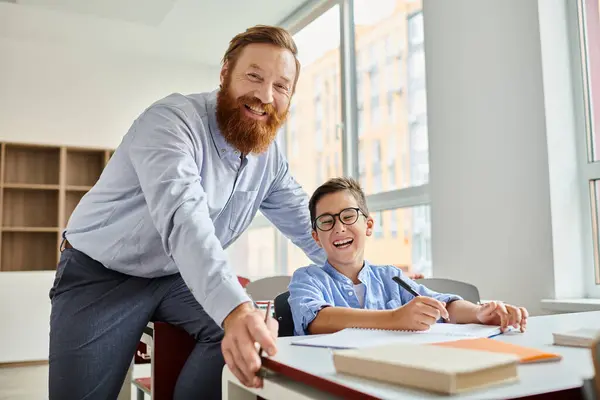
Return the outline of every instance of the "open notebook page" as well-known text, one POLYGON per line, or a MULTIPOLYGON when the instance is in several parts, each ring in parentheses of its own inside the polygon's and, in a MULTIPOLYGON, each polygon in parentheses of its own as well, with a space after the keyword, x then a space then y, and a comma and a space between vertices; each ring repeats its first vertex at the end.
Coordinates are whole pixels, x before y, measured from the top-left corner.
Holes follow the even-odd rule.
POLYGON ((429 330, 425 331, 398 331, 352 328, 348 328, 333 334, 314 336, 316 337, 300 337, 292 341, 292 344, 305 346, 322 347, 326 347, 338 349, 346 349, 368 347, 400 342, 409 343, 437 343, 463 339, 489 337, 500 334, 500 328, 497 326, 490 326, 475 324, 462 324, 438 323, 431 326, 429 330))

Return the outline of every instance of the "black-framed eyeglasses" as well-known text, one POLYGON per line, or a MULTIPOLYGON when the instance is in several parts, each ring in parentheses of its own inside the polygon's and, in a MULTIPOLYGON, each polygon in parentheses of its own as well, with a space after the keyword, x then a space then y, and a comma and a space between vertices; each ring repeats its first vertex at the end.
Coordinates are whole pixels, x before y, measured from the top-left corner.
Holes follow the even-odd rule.
POLYGON ((352 225, 357 222, 359 215, 363 212, 358 208, 347 208, 342 210, 336 214, 332 214, 326 213, 321 215, 314 220, 313 225, 313 229, 317 228, 322 231, 329 231, 333 229, 336 221, 336 216, 342 224, 347 225, 352 225))

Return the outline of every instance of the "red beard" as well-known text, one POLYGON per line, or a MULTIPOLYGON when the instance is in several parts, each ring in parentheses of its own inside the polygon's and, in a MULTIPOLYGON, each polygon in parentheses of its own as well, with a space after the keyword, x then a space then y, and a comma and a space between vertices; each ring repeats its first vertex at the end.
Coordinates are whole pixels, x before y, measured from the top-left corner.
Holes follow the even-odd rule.
MULTIPOLYGON (((228 143, 244 154, 257 153, 261 153, 265 152, 274 140, 280 127, 285 121, 288 114, 287 109, 282 113, 277 113, 272 104, 264 104, 258 99, 252 96, 244 95, 236 99, 231 95, 228 82, 222 86, 217 95, 217 103, 216 112, 217 122, 221 132, 228 143), (245 105, 260 108, 266 112, 267 118, 265 121, 261 121, 252 119, 246 115, 243 109, 245 105)), ((228 77, 225 81, 229 81, 228 77)))

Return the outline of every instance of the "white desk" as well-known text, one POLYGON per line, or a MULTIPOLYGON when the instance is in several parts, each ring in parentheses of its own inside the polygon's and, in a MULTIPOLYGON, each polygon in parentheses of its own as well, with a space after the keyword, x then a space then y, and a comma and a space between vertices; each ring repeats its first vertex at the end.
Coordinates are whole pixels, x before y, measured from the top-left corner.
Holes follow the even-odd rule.
MULTIPOLYGON (((530 317, 527 332, 501 335, 495 339, 561 354, 564 358, 558 362, 523 365, 518 366, 520 382, 473 391, 465 394, 452 396, 452 400, 475 400, 520 398, 542 394, 576 389, 582 386, 583 380, 593 377, 594 373, 590 350, 581 348, 571 348, 552 345, 552 332, 562 331, 579 327, 600 327, 600 311, 593 312, 530 317)), ((375 398, 412 400, 450 398, 447 396, 349 376, 335 373, 330 349, 290 345, 292 338, 278 338, 278 354, 272 359, 275 363, 293 368, 307 374, 325 379, 328 382, 333 382, 375 398)), ((231 400, 254 399, 257 394, 266 399, 312 399, 333 398, 329 394, 279 375, 265 379, 265 387, 260 390, 249 389, 240 384, 225 366, 223 377, 223 399, 231 400)))

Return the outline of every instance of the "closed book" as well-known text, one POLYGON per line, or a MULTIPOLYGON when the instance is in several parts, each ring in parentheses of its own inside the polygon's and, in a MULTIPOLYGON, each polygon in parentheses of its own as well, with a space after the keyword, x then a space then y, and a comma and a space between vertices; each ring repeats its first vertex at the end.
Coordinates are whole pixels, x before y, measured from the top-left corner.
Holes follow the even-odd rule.
POLYGON ((520 358, 512 354, 493 353, 466 349, 449 348, 438 346, 397 343, 389 345, 348 350, 333 351, 333 362, 337 372, 380 381, 447 394, 454 394, 489 386, 518 380, 517 366, 520 358))
POLYGON ((596 338, 600 338, 600 329, 588 328, 578 328, 580 329, 569 330, 571 331, 559 332, 553 333, 553 343, 557 345, 579 347, 590 347, 596 338))
POLYGON ((475 350, 488 351, 488 352, 513 354, 517 356, 521 363, 531 363, 557 361, 562 359, 561 355, 533 348, 513 344, 500 341, 495 339, 485 338, 479 338, 477 339, 466 339, 449 342, 432 344, 432 345, 439 346, 475 350))

